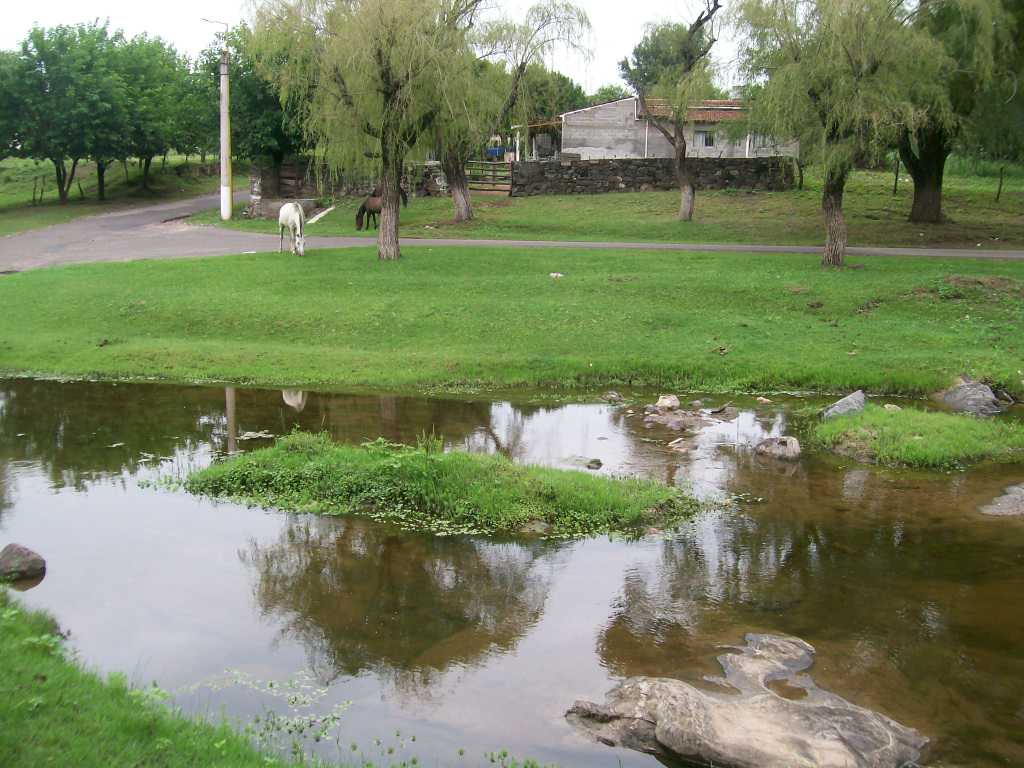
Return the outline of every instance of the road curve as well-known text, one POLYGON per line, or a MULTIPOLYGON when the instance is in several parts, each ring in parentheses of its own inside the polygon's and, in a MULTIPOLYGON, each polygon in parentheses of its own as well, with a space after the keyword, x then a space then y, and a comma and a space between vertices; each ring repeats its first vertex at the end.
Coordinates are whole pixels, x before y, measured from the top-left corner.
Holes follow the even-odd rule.
MULTIPOLYGON (((212 256, 277 250, 279 242, 275 235, 251 233, 213 226, 197 226, 186 223, 187 216, 216 207, 218 198, 215 194, 181 201, 128 208, 0 238, 0 273, 73 263, 212 256)), ((401 238, 402 246, 489 247, 596 249, 767 253, 820 253, 820 247, 780 245, 505 240, 436 239, 401 238)), ((1024 250, 870 247, 848 247, 848 255, 913 257, 1024 260, 1024 250)), ((330 237, 308 236, 307 249, 362 247, 372 246, 373 241, 363 237, 330 237)), ((243 203, 247 195, 240 195, 237 199, 243 203)))

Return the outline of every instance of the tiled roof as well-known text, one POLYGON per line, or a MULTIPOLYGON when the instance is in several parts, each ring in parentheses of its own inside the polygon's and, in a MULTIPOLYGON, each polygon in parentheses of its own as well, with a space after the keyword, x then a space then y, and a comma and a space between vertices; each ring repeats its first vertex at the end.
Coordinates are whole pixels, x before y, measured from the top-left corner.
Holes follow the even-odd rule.
MULTIPOLYGON (((747 109, 743 101, 738 99, 708 99, 691 106, 687 109, 687 120, 694 122, 706 122, 710 123, 746 120, 747 109)), ((671 118, 673 113, 671 105, 664 99, 646 99, 651 116, 657 117, 671 118)), ((644 116, 643 110, 639 109, 639 115, 644 116)))

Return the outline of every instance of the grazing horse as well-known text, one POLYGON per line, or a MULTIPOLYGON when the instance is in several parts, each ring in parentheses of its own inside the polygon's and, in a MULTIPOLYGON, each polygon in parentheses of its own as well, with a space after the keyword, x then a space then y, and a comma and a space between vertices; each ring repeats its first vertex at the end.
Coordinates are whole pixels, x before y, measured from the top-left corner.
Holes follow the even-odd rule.
MULTIPOLYGON (((366 221, 366 228, 368 231, 371 220, 376 230, 378 227, 378 215, 381 211, 383 206, 382 189, 379 184, 362 204, 358 210, 356 216, 356 228, 358 232, 364 229, 364 216, 366 221)), ((407 194, 403 188, 399 187, 399 192, 402 202, 403 207, 407 207, 408 201, 407 194)))
POLYGON ((282 206, 279 213, 279 229, 280 239, 279 252, 283 252, 284 233, 286 229, 290 232, 291 252, 299 256, 304 256, 304 241, 305 215, 302 206, 294 202, 289 202, 282 206))

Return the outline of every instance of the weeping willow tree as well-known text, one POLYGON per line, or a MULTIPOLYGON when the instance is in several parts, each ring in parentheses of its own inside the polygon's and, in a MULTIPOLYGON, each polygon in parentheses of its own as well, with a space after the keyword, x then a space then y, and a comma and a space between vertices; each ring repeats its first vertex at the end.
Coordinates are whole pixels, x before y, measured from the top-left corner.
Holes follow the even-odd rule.
MULTIPOLYGON (((925 112, 925 119, 915 126, 909 126, 901 132, 898 144, 899 153, 914 182, 914 194, 909 221, 936 223, 942 221, 942 187, 945 163, 962 133, 965 125, 981 104, 985 104, 986 91, 999 86, 998 80, 1005 80, 1004 62, 1015 53, 1010 21, 1000 0, 933 0, 922 4, 913 21, 914 26, 932 36, 947 54, 947 65, 935 77, 915 83, 912 96, 925 112)), ((983 119, 995 117, 990 111, 983 119)))
POLYGON ((256 8, 253 43, 260 70, 277 88, 282 101, 297 114, 315 153, 335 171, 362 171, 378 175, 383 205, 378 233, 378 255, 381 260, 399 259, 399 205, 402 170, 409 153, 432 143, 436 122, 444 104, 468 78, 462 68, 466 66, 467 30, 482 0, 265 0, 256 8))
POLYGON ((719 0, 705 0, 705 6, 690 24, 664 23, 649 26, 643 39, 635 48, 631 58, 620 62, 620 73, 636 94, 646 117, 673 147, 676 176, 680 191, 679 220, 692 220, 695 197, 695 190, 687 159, 687 144, 684 131, 689 105, 707 97, 712 88, 710 52, 715 42, 715 17, 722 6, 719 0), (652 96, 664 99, 665 108, 653 108, 649 101, 652 96))
POLYGON ((589 29, 589 20, 582 10, 566 0, 544 0, 529 8, 521 22, 504 19, 484 21, 474 30, 477 14, 465 14, 463 18, 472 45, 464 54, 468 59, 458 72, 470 78, 461 87, 451 89, 459 98, 451 97, 445 101, 442 120, 438 123, 439 142, 442 146, 442 165, 452 197, 455 222, 472 219, 472 210, 465 168, 467 162, 489 137, 507 125, 516 108, 529 98, 525 91, 527 69, 559 45, 585 53, 579 41, 583 33, 589 29))
POLYGON ((822 205, 827 233, 822 262, 826 267, 843 265, 848 236, 842 208, 846 182, 855 163, 891 144, 899 131, 920 125, 926 115, 910 98, 915 84, 934 78, 947 64, 947 57, 933 38, 913 24, 920 5, 900 0, 741 0, 736 10, 736 24, 746 37, 741 47, 741 65, 750 78, 765 82, 756 107, 764 124, 777 136, 801 135, 810 120, 818 137, 824 168, 822 205))

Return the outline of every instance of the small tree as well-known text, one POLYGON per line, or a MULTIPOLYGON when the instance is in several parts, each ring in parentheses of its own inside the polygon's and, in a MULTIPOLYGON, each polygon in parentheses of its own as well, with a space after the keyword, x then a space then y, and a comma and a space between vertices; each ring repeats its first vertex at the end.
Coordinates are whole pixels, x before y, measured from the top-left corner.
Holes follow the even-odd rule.
POLYGON ((127 140, 127 153, 139 158, 143 166, 142 189, 149 189, 149 174, 153 158, 167 153, 174 145, 176 120, 178 113, 176 99, 180 91, 179 86, 183 65, 173 47, 159 38, 138 35, 119 48, 121 60, 120 67, 128 92, 132 113, 127 140))
POLYGON ((65 204, 79 163, 107 143, 118 130, 117 120, 124 114, 124 82, 113 60, 114 41, 108 33, 106 25, 93 24, 49 28, 34 28, 23 43, 16 61, 7 58, 4 67, 12 81, 3 98, 8 102, 9 116, 1 121, 13 125, 13 140, 8 140, 13 152, 20 156, 53 162, 59 200, 65 204))
POLYGON ((705 7, 689 25, 665 23, 650 26, 644 38, 633 51, 632 60, 625 59, 619 64, 622 76, 635 92, 647 119, 658 129, 673 147, 676 174, 681 196, 678 218, 684 221, 692 220, 695 191, 687 160, 687 147, 684 130, 689 104, 704 96, 710 85, 709 55, 715 40, 715 16, 721 8, 720 0, 705 0, 705 7), (668 101, 667 115, 651 109, 648 98, 659 94, 668 101))
POLYGON ((602 104, 618 100, 624 99, 629 97, 629 91, 621 85, 616 83, 602 86, 594 93, 588 97, 588 102, 592 105, 602 104))
POLYGON ((379 175, 383 206, 378 235, 378 257, 384 261, 400 258, 398 231, 400 184, 405 158, 416 146, 434 140, 434 125, 450 83, 464 83, 467 79, 459 68, 465 65, 465 15, 473 13, 480 0, 265 0, 257 9, 253 49, 262 73, 274 83, 283 102, 295 109, 315 150, 336 172, 370 168, 379 175))
MULTIPOLYGON (((583 10, 563 0, 545 0, 528 9, 522 24, 503 20, 486 24, 475 37, 466 37, 472 45, 463 55, 471 58, 462 69, 469 79, 459 87, 449 89, 452 95, 462 95, 445 101, 438 122, 438 134, 442 152, 442 165, 452 197, 455 222, 472 219, 472 210, 465 168, 467 162, 483 145, 487 138, 504 127, 522 99, 525 77, 529 69, 558 43, 578 49, 577 39, 590 26, 583 10), (490 58, 499 58, 509 69, 487 65, 490 58)), ((464 22, 468 34, 475 21, 474 16, 466 16, 464 22)))
POLYGON ((919 125, 922 116, 910 99, 911 84, 933 76, 946 59, 934 40, 913 26, 914 8, 897 0, 759 0, 740 0, 736 16, 739 29, 747 35, 741 51, 744 71, 753 79, 765 83, 756 106, 762 122, 777 136, 797 136, 806 131, 810 117, 820 138, 824 168, 822 208, 827 229, 822 262, 825 266, 842 266, 848 237, 842 207, 846 181, 856 161, 870 154, 875 148, 893 140, 899 128, 919 125))
POLYGON ((21 72, 17 53, 13 51, 0 51, 0 160, 16 152, 19 121, 18 110, 20 106, 17 96, 20 76, 21 72))

